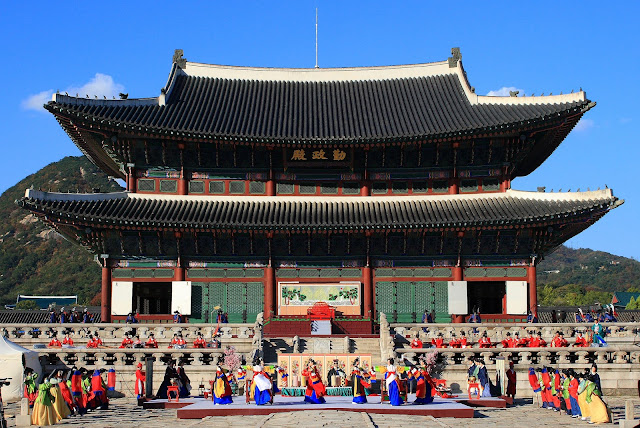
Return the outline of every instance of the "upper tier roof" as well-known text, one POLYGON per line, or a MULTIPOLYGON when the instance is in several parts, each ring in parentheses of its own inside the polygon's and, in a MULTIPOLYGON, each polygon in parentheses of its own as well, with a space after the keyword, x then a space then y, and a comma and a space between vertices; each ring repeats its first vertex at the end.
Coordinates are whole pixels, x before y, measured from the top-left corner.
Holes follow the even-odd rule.
POLYGON ((179 55, 174 56, 174 62, 167 84, 158 98, 118 100, 99 100, 55 94, 45 108, 57 115, 83 118, 100 127, 112 127, 124 132, 235 140, 250 142, 300 142, 333 143, 399 141, 466 135, 482 132, 504 131, 541 121, 564 116, 579 116, 592 106, 583 91, 564 95, 532 97, 499 97, 477 96, 469 86, 459 54, 448 61, 400 66, 318 69, 251 68, 201 64, 187 61, 179 55))
POLYGON ((354 198, 334 197, 206 196, 179 196, 132 194, 127 192, 102 194, 65 194, 28 190, 18 203, 31 211, 46 215, 52 222, 72 222, 100 227, 200 229, 318 230, 397 229, 467 227, 495 227, 536 224, 542 222, 571 222, 574 218, 593 215, 595 220, 623 202, 615 197, 610 189, 573 193, 546 193, 509 190, 505 193, 487 194, 410 196, 406 197, 360 197, 354 198))

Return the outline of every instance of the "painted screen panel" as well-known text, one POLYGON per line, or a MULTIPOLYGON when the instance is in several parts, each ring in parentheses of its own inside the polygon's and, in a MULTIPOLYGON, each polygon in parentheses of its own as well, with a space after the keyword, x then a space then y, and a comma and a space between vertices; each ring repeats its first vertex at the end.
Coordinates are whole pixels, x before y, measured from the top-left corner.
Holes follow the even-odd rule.
POLYGON ((468 314, 467 282, 467 281, 448 281, 448 314, 468 314))
POLYGON ((517 314, 522 315, 527 314, 528 286, 527 281, 506 281, 507 310, 507 314, 517 314))
POLYGON ((177 310, 183 315, 191 315, 191 296, 192 292, 191 285, 191 281, 173 281, 172 284, 171 311, 172 314, 177 310))
POLYGON ((112 284, 112 300, 111 311, 112 315, 127 315, 133 311, 133 282, 114 281, 112 284))

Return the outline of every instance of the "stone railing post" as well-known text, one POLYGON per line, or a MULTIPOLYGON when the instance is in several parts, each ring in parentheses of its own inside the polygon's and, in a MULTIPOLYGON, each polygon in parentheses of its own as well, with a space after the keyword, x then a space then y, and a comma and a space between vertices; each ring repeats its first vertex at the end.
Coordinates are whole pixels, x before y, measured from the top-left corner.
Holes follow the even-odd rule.
POLYGON ((537 362, 541 365, 547 366, 551 364, 550 358, 550 354, 552 354, 548 351, 540 351, 539 353, 538 351, 539 362, 537 362))
POLYGON ((484 360, 485 366, 495 365, 494 364, 496 363, 490 358, 493 356, 493 352, 481 352, 482 359, 484 360))
POLYGON ((615 359, 614 357, 614 362, 617 364, 626 364, 628 361, 628 353, 623 351, 618 351, 614 353, 615 359))
POLYGON ((578 355, 578 358, 576 362, 579 364, 588 364, 589 362, 587 359, 588 352, 586 351, 579 351, 575 353, 578 355))
POLYGON ((531 352, 525 351, 523 352, 519 352, 520 360, 520 362, 519 363, 523 365, 531 365, 532 363, 531 356, 531 352))
POLYGON ((558 357, 557 360, 557 364, 567 364, 570 362, 569 358, 570 352, 568 351, 563 351, 558 351, 557 353, 558 357))

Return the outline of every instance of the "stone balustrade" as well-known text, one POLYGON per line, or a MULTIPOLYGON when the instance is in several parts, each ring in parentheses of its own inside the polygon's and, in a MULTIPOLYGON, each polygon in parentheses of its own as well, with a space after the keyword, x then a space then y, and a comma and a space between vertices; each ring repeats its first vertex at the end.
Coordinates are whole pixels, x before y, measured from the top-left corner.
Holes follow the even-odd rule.
POLYGON ((182 361, 187 365, 198 366, 215 364, 217 357, 224 355, 224 348, 184 349, 108 349, 104 348, 98 349, 82 349, 66 348, 61 350, 45 349, 36 349, 39 355, 42 366, 46 372, 56 369, 69 368, 73 366, 80 367, 86 367, 87 369, 104 368, 108 369, 112 366, 129 366, 134 367, 140 362, 144 363, 147 358, 153 358, 154 365, 163 366, 170 360, 182 361))
POLYGON ((120 323, 104 324, 44 324, 28 325, 22 324, 0 324, 0 333, 10 340, 23 346, 39 343, 44 343, 48 344, 52 333, 56 333, 61 341, 66 331, 70 332, 72 338, 77 345, 84 345, 88 340, 88 336, 97 332, 105 344, 114 345, 119 345, 126 333, 135 332, 144 342, 152 332, 161 346, 169 343, 175 333, 181 333, 186 341, 191 344, 200 332, 206 339, 210 339, 217 328, 220 339, 253 339, 257 327, 253 324, 220 324, 218 329, 218 324, 124 324, 120 323))
MULTIPOLYGON (((513 324, 509 325, 484 323, 478 324, 457 324, 451 323, 447 324, 393 323, 390 327, 390 332, 393 336, 397 347, 407 344, 417 333, 423 342, 429 342, 441 333, 446 341, 451 339, 454 332, 459 339, 463 330, 470 341, 476 342, 480 334, 486 331, 492 343, 499 343, 507 337, 506 333, 511 332, 512 338, 517 331, 521 337, 528 337, 528 331, 541 332, 544 339, 549 345, 556 331, 561 331, 570 343, 574 341, 573 337, 575 331, 585 332, 590 330, 592 324, 582 323, 571 323, 561 324, 545 323, 513 324)), ((624 345, 640 342, 640 323, 601 323, 608 331, 606 341, 611 345, 624 345)))
MULTIPOLYGON (((637 391, 637 380, 640 376, 640 347, 631 345, 598 348, 554 348, 488 349, 475 348, 457 349, 437 349, 440 355, 439 359, 445 368, 436 377, 447 379, 449 386, 453 385, 454 392, 466 394, 467 364, 469 357, 483 358, 491 379, 495 382, 495 357, 502 357, 513 362, 517 375, 517 397, 532 397, 532 390, 529 384, 527 373, 529 367, 549 366, 560 370, 565 369, 583 370, 590 367, 593 362, 597 363, 603 389, 605 395, 635 395, 637 391)), ((401 359, 411 360, 420 354, 430 353, 435 349, 396 349, 396 356, 401 359)))
POLYGON ((464 364, 471 357, 484 359, 486 365, 494 365, 496 357, 501 356, 513 361, 516 365, 535 366, 549 365, 556 366, 575 367, 575 365, 589 365, 595 362, 599 365, 604 364, 629 365, 640 365, 640 347, 632 345, 619 346, 576 348, 511 348, 507 349, 491 348, 466 348, 460 349, 444 348, 440 349, 428 348, 413 349, 409 348, 395 349, 397 357, 411 360, 417 356, 436 351, 446 360, 447 364, 464 364))

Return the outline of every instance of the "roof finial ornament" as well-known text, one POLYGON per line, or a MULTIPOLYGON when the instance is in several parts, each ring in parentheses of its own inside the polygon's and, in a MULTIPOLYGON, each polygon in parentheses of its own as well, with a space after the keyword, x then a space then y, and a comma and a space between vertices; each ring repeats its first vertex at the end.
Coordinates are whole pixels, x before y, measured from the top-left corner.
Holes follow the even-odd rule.
POLYGON ((182 69, 186 67, 186 58, 183 57, 184 53, 182 49, 176 49, 173 56, 172 61, 174 63, 180 68, 182 68, 182 69))
POLYGON ((517 90, 515 91, 509 91, 510 98, 511 97, 517 97, 519 93, 519 91, 517 90))
POLYGON ((451 52, 452 56, 448 58, 448 63, 450 68, 454 68, 457 67, 457 63, 461 60, 462 56, 459 47, 452 47, 451 52))
POLYGON ((128 99, 128 95, 130 94, 127 93, 119 93, 119 98, 123 100, 128 99))

